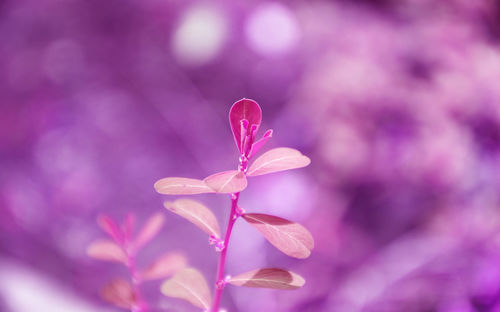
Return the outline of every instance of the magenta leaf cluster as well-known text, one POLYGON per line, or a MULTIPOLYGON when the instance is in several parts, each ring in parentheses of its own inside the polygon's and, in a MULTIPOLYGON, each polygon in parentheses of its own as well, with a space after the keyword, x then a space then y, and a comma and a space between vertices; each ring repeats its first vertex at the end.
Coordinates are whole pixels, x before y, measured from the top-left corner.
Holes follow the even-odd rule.
POLYGON ((99 239, 91 243, 87 249, 87 254, 91 257, 101 260, 115 262, 125 265, 128 269, 130 282, 122 278, 118 278, 111 281, 102 289, 101 294, 103 299, 118 307, 135 312, 144 312, 148 310, 148 304, 141 294, 140 285, 145 281, 167 278, 185 267, 187 263, 186 257, 180 252, 169 252, 162 255, 154 261, 148 267, 141 269, 137 268, 136 263, 136 259, 139 253, 160 231, 164 223, 164 215, 157 213, 148 219, 145 224, 136 235, 134 235, 135 225, 135 216, 132 214, 128 214, 123 224, 119 225, 109 217, 104 215, 99 216, 97 222, 102 229, 112 239, 99 239))
POLYGON ((198 201, 184 198, 164 202, 165 208, 188 220, 209 235, 209 241, 220 253, 213 296, 203 275, 194 268, 185 268, 163 283, 161 290, 164 295, 185 300, 206 311, 218 312, 224 287, 228 284, 235 286, 255 287, 288 290, 300 288, 305 284, 305 280, 297 274, 284 269, 274 268, 262 268, 230 277, 224 277, 227 252, 233 226, 240 217, 256 229, 277 249, 289 256, 301 259, 309 257, 314 246, 314 240, 309 231, 300 224, 275 216, 258 213, 247 213, 238 204, 240 193, 248 186, 247 178, 291 169, 301 168, 310 164, 310 159, 297 150, 285 147, 272 149, 264 153, 249 165, 249 161, 254 157, 272 136, 272 130, 267 130, 261 139, 255 140, 262 120, 262 111, 257 102, 249 99, 242 99, 232 105, 229 115, 229 120, 235 142, 240 154, 238 168, 210 175, 203 180, 179 177, 162 178, 153 185, 158 193, 168 195, 187 195, 207 193, 219 193, 230 194, 231 202, 231 210, 224 237, 221 236, 220 226, 210 209, 198 201))

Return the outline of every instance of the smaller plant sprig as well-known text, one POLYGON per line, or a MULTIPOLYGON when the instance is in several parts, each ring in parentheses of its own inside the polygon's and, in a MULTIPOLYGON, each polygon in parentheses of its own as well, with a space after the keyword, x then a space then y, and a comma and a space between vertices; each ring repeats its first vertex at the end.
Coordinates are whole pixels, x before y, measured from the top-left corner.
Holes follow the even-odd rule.
POLYGON ((184 268, 187 263, 185 256, 180 252, 171 252, 163 254, 146 268, 142 270, 138 269, 136 265, 136 259, 140 251, 158 234, 164 223, 164 217, 159 213, 155 214, 148 219, 145 224, 139 232, 137 236, 133 236, 136 218, 133 214, 129 213, 121 226, 109 217, 104 215, 100 215, 97 220, 98 225, 109 235, 111 239, 99 239, 91 243, 87 249, 87 253, 90 257, 101 260, 121 263, 128 268, 130 282, 120 278, 112 280, 102 289, 101 294, 102 298, 115 306, 135 312, 146 312, 150 308, 145 299, 142 295, 140 287, 143 281, 147 281, 165 278, 184 268))
POLYGON ((168 195, 189 195, 207 193, 217 193, 230 194, 231 208, 228 222, 224 238, 221 237, 220 228, 214 215, 208 208, 198 201, 182 198, 173 202, 167 201, 163 204, 166 208, 191 222, 209 235, 209 242, 220 252, 213 297, 203 275, 195 269, 184 269, 163 284, 161 290, 164 295, 185 300, 205 311, 218 312, 223 291, 226 285, 279 289, 287 290, 301 288, 306 281, 299 275, 284 269, 272 268, 259 269, 237 275, 224 277, 227 253, 233 227, 237 219, 242 218, 257 230, 276 248, 289 256, 301 259, 308 258, 315 244, 312 235, 301 225, 279 217, 260 213, 246 213, 244 209, 237 204, 241 193, 247 186, 247 178, 286 170, 304 167, 310 164, 310 159, 293 148, 275 148, 261 155, 248 167, 249 162, 272 136, 272 130, 267 130, 260 140, 256 140, 256 135, 261 122, 262 113, 260 107, 254 100, 243 99, 233 104, 229 114, 229 121, 237 147, 240 153, 238 169, 216 173, 202 180, 188 178, 172 177, 164 178, 156 182, 154 186, 158 193, 168 195))

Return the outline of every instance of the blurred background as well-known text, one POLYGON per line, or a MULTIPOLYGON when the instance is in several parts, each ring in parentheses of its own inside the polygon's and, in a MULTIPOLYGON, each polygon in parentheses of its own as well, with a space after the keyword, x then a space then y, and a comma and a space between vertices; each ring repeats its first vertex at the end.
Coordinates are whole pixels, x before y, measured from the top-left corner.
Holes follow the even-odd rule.
MULTIPOLYGON (((500 311, 500 0, 381 0, 295 1, 65 0, 2 0, 0 8, 0 312, 118 311, 99 297, 99 290, 113 277, 128 278, 125 267, 88 258, 84 250, 91 241, 105 236, 95 222, 101 212, 121 221, 129 211, 136 213, 140 224, 155 212, 164 212, 167 221, 160 235, 140 254, 139 265, 146 265, 164 251, 183 250, 192 265, 203 272, 210 284, 214 283, 217 257, 205 234, 161 206, 165 197, 154 192, 153 182, 168 175, 201 178, 215 172, 236 168, 238 155, 226 116, 232 103, 244 96, 258 101, 263 109, 262 131, 272 127, 275 135, 265 149, 282 146, 297 148, 313 160, 308 168, 253 178, 239 201, 247 211, 275 214, 301 223, 312 231, 317 245, 310 259, 296 260, 277 251, 246 223, 239 221, 233 233, 228 259, 228 273, 233 274, 261 267, 283 267, 303 275, 308 282, 304 288, 293 292, 227 287, 221 305, 229 311, 296 312, 393 312, 449 312, 500 311)), ((145 285, 144 292, 156 311, 198 311, 184 302, 159 295, 159 281, 145 285)), ((208 194, 194 197, 210 206, 223 225, 230 209, 228 196, 208 194)))

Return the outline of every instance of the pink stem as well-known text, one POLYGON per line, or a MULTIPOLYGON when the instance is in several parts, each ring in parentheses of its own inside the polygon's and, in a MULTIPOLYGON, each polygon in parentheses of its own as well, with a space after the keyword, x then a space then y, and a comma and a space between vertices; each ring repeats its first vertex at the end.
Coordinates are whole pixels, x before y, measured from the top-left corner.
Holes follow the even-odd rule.
POLYGON ((220 302, 223 290, 226 282, 224 277, 226 258, 229 242, 233 226, 238 217, 236 213, 238 200, 239 198, 239 193, 233 193, 231 197, 232 202, 230 215, 224 241, 224 247, 220 254, 214 295, 213 304, 210 312, 218 312, 219 310, 220 302))
POLYGON ((147 312, 148 310, 147 305, 142 296, 140 289, 141 280, 136 269, 135 261, 135 257, 129 253, 127 253, 128 261, 128 267, 132 282, 133 291, 136 299, 136 304, 137 305, 132 308, 131 312, 147 312))
MULTIPOLYGON (((231 210, 225 235, 223 248, 220 254, 215 287, 213 302, 210 312, 219 312, 219 308, 222 295, 226 282, 224 276, 227 252, 232 231, 235 222, 238 218, 240 216, 238 207, 238 203, 240 192, 231 194, 231 210)), ((245 174, 247 170, 248 159, 247 156, 251 146, 253 143, 254 133, 249 136, 246 135, 247 125, 242 121, 242 128, 244 128, 242 132, 245 136, 245 140, 242 141, 241 151, 242 153, 239 162, 239 170, 245 174)))

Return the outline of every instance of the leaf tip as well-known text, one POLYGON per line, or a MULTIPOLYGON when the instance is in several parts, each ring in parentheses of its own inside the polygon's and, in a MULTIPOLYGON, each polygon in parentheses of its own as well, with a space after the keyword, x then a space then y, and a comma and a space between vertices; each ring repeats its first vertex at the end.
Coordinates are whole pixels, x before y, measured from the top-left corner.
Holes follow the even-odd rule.
POLYGON ((164 201, 163 204, 164 208, 166 208, 166 209, 171 211, 175 211, 175 207, 174 202, 170 201, 164 201))

